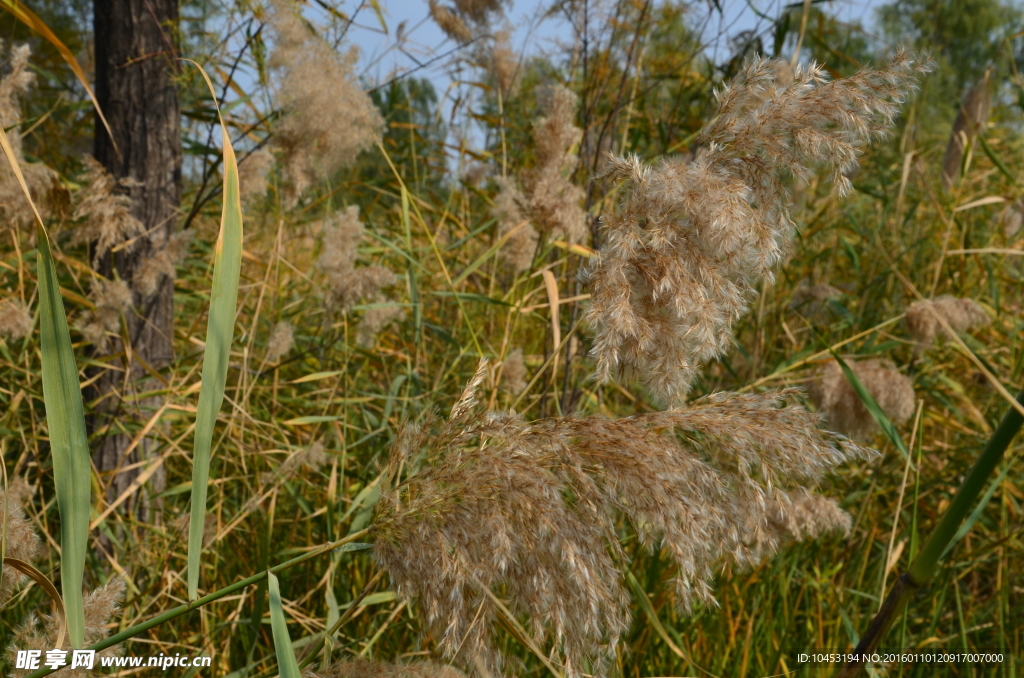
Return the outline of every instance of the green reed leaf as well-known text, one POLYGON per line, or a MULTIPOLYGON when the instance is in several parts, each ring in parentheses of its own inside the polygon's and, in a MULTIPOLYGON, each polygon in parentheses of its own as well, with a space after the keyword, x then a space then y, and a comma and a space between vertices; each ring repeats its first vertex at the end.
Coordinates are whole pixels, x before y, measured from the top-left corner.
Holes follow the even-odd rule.
POLYGON ((91 466, 77 365, 70 338, 66 315, 45 227, 24 178, 18 159, 4 130, 0 128, 0 146, 35 217, 37 228, 37 273, 39 292, 42 384, 54 473, 55 490, 61 526, 61 583, 70 641, 74 649, 83 647, 85 626, 82 587, 88 540, 91 499, 91 466))
MULTIPOLYGON (((214 427, 223 402, 235 319, 242 250, 242 214, 239 191, 237 163, 228 132, 218 107, 222 134, 223 156, 223 203, 220 230, 214 253, 214 270, 200 393, 196 421, 193 455, 193 473, 188 548, 187 578, 189 601, 198 599, 198 585, 214 427)), ((209 77, 198 64, 194 64, 201 72, 216 100, 214 89, 209 77)))
POLYGON ((855 373, 839 355, 833 351, 832 355, 843 371, 846 377, 873 418, 885 434, 892 442, 905 460, 909 454, 908 449, 896 427, 878 404, 876 400, 859 379, 855 373))
POLYGON ((278 664, 278 671, 281 678, 300 678, 301 674, 288 633, 286 620, 281 599, 278 578, 272 573, 268 572, 268 584, 272 632, 278 664))
POLYGON ((46 234, 41 227, 38 234, 38 268, 41 362, 43 392, 53 464, 55 489, 61 524, 61 586, 71 644, 75 648, 83 647, 85 626, 82 587, 88 541, 91 504, 91 469, 81 388, 65 312, 55 268, 46 234))

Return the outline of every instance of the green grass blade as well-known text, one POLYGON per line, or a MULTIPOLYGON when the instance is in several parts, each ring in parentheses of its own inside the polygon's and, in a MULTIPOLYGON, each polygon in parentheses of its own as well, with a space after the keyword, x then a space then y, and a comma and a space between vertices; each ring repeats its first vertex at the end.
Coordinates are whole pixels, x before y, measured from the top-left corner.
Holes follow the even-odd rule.
POLYGON ((61 526, 61 583, 70 640, 74 648, 81 648, 84 641, 84 614, 82 586, 88 541, 90 509, 91 470, 81 389, 65 311, 46 230, 24 178, 18 159, 4 130, 0 127, 0 146, 23 193, 35 216, 38 231, 37 270, 39 293, 42 384, 54 473, 55 490, 61 526))
POLYGON ((272 631, 278 663, 278 670, 280 678, 300 678, 301 674, 287 630, 287 624, 280 595, 279 583, 277 577, 272 573, 268 573, 268 583, 272 631))
MULTIPOLYGON (((223 203, 220 232, 214 254, 214 270, 200 393, 197 413, 193 453, 193 473, 188 548, 187 578, 189 601, 198 599, 198 585, 210 466, 212 441, 216 420, 223 402, 235 319, 241 260, 242 240, 242 213, 239 192, 237 163, 226 126, 221 118, 223 153, 223 203)), ((212 84, 204 71, 196 63, 213 93, 212 84)))
POLYGON ((46 233, 39 228, 38 264, 41 364, 44 402, 46 411, 54 473, 55 490, 61 523, 61 584, 71 644, 75 648, 83 647, 85 626, 82 587, 88 541, 90 512, 91 468, 81 390, 65 312, 55 268, 46 233))
POLYGON ((905 460, 909 453, 907 447, 896 427, 878 404, 876 400, 866 388, 853 371, 841 357, 833 351, 832 355, 843 371, 846 377, 871 415, 885 434, 892 442, 905 460))

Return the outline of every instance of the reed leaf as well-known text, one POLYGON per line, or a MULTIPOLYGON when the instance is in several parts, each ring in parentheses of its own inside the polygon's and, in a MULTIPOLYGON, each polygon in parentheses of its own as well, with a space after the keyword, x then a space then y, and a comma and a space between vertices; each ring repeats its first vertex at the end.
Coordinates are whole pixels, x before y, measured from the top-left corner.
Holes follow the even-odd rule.
POLYGON ((894 445, 904 459, 908 458, 909 452, 907 447, 894 424, 861 381, 856 374, 840 356, 833 350, 832 355, 839 365, 847 379, 858 395, 865 407, 882 430, 894 445))
MULTIPOLYGON (((199 574, 214 428, 219 411, 223 402, 235 319, 242 250, 242 217, 237 164, 229 134, 217 105, 222 134, 223 154, 223 205, 219 234, 214 253, 214 269, 200 392, 193 450, 193 473, 188 548, 187 578, 189 601, 198 599, 199 574)), ((217 106, 216 93, 208 76, 199 64, 192 62, 199 69, 207 83, 217 106)))
POLYGON ((268 573, 268 582, 272 631, 278 663, 278 670, 281 678, 300 678, 301 674, 287 630, 287 622, 285 617, 281 600, 278 578, 272 573, 268 573))
POLYGON ((88 541, 91 500, 91 463, 88 447, 81 388, 61 293, 45 227, 32 198, 6 132, 0 129, 0 145, 23 192, 36 217, 38 246, 37 267, 39 298, 41 369, 44 405, 46 411, 56 496, 61 526, 61 583, 69 637, 73 648, 83 647, 85 627, 82 586, 88 541))

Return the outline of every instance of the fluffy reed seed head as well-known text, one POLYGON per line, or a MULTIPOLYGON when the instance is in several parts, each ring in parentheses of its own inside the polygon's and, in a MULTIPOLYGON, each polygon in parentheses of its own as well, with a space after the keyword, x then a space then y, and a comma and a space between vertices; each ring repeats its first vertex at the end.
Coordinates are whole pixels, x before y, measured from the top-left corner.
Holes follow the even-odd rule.
POLYGON ((494 206, 491 212, 498 220, 498 238, 507 238, 499 253, 504 264, 516 275, 530 269, 536 251, 539 234, 525 214, 527 208, 527 200, 518 187, 514 179, 510 177, 503 177, 496 180, 499 190, 494 201, 494 206))
POLYGON ((34 322, 31 311, 24 301, 17 297, 13 297, 0 302, 0 336, 10 341, 17 341, 29 335, 32 331, 34 322))
POLYGON ((329 288, 328 303, 344 312, 364 299, 378 297, 383 288, 395 283, 395 274, 388 269, 378 266, 357 267, 358 247, 365 235, 365 227, 359 218, 359 208, 354 205, 324 220, 321 241, 322 248, 318 263, 319 268, 326 274, 329 288))
POLYGON ((289 353, 294 346, 294 326, 290 323, 286 321, 280 321, 274 325, 267 344, 266 359, 269 362, 275 362, 289 353))
POLYGON ((429 10, 431 17, 441 30, 450 38, 461 44, 465 44, 473 40, 473 32, 463 19, 459 16, 454 8, 441 4, 436 0, 428 0, 429 10))
POLYGON ((470 42, 477 37, 488 32, 492 19, 501 13, 506 0, 455 0, 449 5, 443 5, 437 0, 428 0, 429 10, 431 17, 443 32, 450 38, 463 45, 470 42))
POLYGON ((577 164, 578 158, 573 149, 582 138, 582 130, 575 125, 575 120, 578 97, 565 86, 559 84, 543 89, 540 94, 541 109, 544 115, 535 124, 533 134, 537 157, 537 166, 525 174, 530 199, 530 214, 539 229, 572 242, 581 242, 588 234, 584 210, 580 205, 586 193, 568 179, 577 164))
POLYGON ((924 69, 900 52, 881 70, 864 70, 848 78, 830 81, 821 66, 797 67, 788 86, 779 81, 772 61, 754 58, 737 78, 717 93, 718 114, 700 133, 701 148, 692 162, 670 158, 651 168, 636 158, 611 158, 606 176, 630 183, 618 210, 604 219, 605 243, 597 264, 583 277, 590 283, 592 297, 586 316, 596 331, 594 350, 599 378, 606 380, 617 374, 641 379, 654 395, 667 401, 683 400, 703 363, 726 353, 732 341, 731 326, 745 311, 759 279, 772 280, 772 269, 781 259, 792 229, 786 185, 787 178, 807 179, 816 167, 827 168, 840 196, 850 189, 847 173, 866 144, 891 128, 900 101, 916 86, 916 75, 924 69))
POLYGON ((908 331, 913 338, 922 347, 930 346, 938 336, 948 335, 938 319, 940 316, 956 333, 987 325, 991 322, 987 313, 976 301, 966 298, 956 298, 947 294, 934 299, 916 301, 907 308, 905 318, 908 331))
POLYGON ((502 97, 506 100, 513 92, 516 82, 519 69, 519 58, 511 45, 511 31, 506 29, 495 32, 489 58, 489 65, 496 84, 502 97))
POLYGON ((511 395, 516 396, 526 388, 528 373, 524 358, 523 350, 519 347, 510 352, 506 357, 503 364, 501 378, 501 389, 511 395))
POLYGON ((338 54, 331 46, 310 31, 288 0, 272 0, 273 9, 269 21, 277 37, 269 63, 280 75, 277 96, 284 113, 276 131, 276 143, 283 153, 282 164, 286 187, 286 200, 293 205, 312 184, 355 162, 358 154, 379 139, 384 122, 376 106, 360 86, 354 71, 358 51, 354 47, 345 55, 338 54))
POLYGON ((533 135, 538 164, 532 169, 522 172, 519 180, 508 177, 497 179, 498 191, 491 214, 499 219, 498 236, 504 236, 514 230, 501 249, 501 257, 514 273, 521 273, 530 267, 541 232, 572 242, 581 242, 587 235, 586 214, 580 205, 586 193, 568 179, 578 160, 573 150, 583 134, 574 122, 578 100, 575 94, 561 84, 543 90, 540 95, 543 116, 535 123, 533 135))
POLYGON ((92 344, 101 352, 108 351, 111 346, 109 335, 118 335, 120 328, 120 319, 122 314, 132 307, 132 291, 123 280, 107 280, 100 278, 94 278, 89 298, 95 306, 81 315, 76 325, 85 340, 92 344))
POLYGON ((174 233, 165 239, 163 243, 152 243, 156 251, 144 260, 134 274, 133 279, 136 288, 143 297, 149 297, 156 293, 163 281, 167 279, 173 282, 176 278, 177 268, 185 259, 194 231, 190 230, 185 230, 174 233))
MULTIPOLYGON (((24 509, 25 500, 31 495, 32 491, 24 481, 17 477, 11 484, 7 493, 0 492, 0 507, 6 506, 6 557, 29 562, 41 554, 42 543, 31 520, 26 515, 24 509)), ((26 580, 25 575, 9 566, 3 565, 3 580, 0 586, 0 610, 4 607, 14 591, 26 580)))
MULTIPOLYGON (((796 391, 767 394, 720 394, 702 399, 685 408, 610 420, 599 417, 573 417, 528 423, 514 414, 474 414, 475 389, 487 373, 483 365, 443 426, 407 426, 392 449, 374 527, 376 556, 398 590, 418 603, 427 626, 448 658, 466 665, 476 657, 493 676, 501 670, 501 658, 492 641, 492 627, 500 612, 484 587, 508 601, 512 614, 527 616, 533 636, 546 641, 568 677, 577 678, 589 662, 593 675, 602 675, 629 623, 628 599, 618 566, 627 560, 617 537, 623 515, 646 547, 664 549, 675 561, 677 602, 686 609, 696 600, 714 603, 710 582, 716 564, 726 557, 744 565, 756 562, 775 547, 782 533, 796 537, 819 533, 829 521, 813 524, 799 509, 807 504, 806 489, 842 461, 871 454, 842 437, 820 431, 818 416, 790 402, 796 391), (398 469, 405 469, 410 477, 399 483, 398 469)), ((846 525, 834 511, 830 519, 838 528, 846 525)))
MULTIPOLYGON (((104 585, 86 595, 83 602, 85 618, 84 640, 86 645, 91 645, 109 636, 107 625, 118 612, 125 590, 125 580, 119 576, 114 576, 104 585)), ((62 648, 56 648, 57 619, 46 614, 30 613, 20 627, 16 630, 7 655, 13 667, 16 650, 42 650, 61 649, 70 650, 70 641, 66 635, 62 648)), ((95 674, 82 668, 71 669, 67 666, 59 670, 62 678, 88 678, 95 674)), ((123 649, 119 644, 96 653, 98 657, 119 655, 123 649)), ((28 670, 14 669, 12 676, 24 676, 30 674, 28 670)))
POLYGON ((276 160, 272 153, 265 148, 259 148, 243 158, 238 166, 239 191, 241 200, 246 202, 260 198, 265 195, 268 187, 268 174, 275 164, 276 160))
MULTIPOLYGON (((864 441, 869 441, 878 429, 877 424, 837 362, 833 360, 827 363, 819 372, 809 388, 809 394, 812 401, 825 418, 831 428, 854 439, 864 441)), ((871 359, 859 361, 847 361, 848 365, 888 417, 897 425, 903 424, 913 415, 916 401, 912 380, 898 371, 894 364, 888 359, 871 359)))
POLYGON ((144 226, 131 212, 131 198, 122 192, 136 183, 127 179, 118 181, 94 158, 88 156, 83 160, 86 167, 85 185, 76 197, 77 204, 72 217, 83 222, 74 229, 71 240, 72 244, 92 243, 94 248, 93 266, 112 248, 144 232, 144 226))
POLYGON ((465 674, 453 667, 432 662, 415 662, 407 664, 378 662, 359 658, 345 660, 333 664, 328 668, 318 670, 310 674, 310 678, 465 678, 465 674))
MULTIPOLYGON (((57 195, 65 192, 56 173, 43 163, 30 163, 24 160, 22 138, 18 127, 22 121, 21 100, 35 82, 35 74, 29 69, 30 47, 26 45, 13 46, 9 52, 7 76, 0 78, 0 122, 6 131, 14 155, 17 159, 30 194, 42 217, 46 220, 57 202, 57 195)), ((0 207, 9 221, 22 227, 35 223, 35 215, 8 162, 4 158, 0 163, 0 207)), ((4 43, 0 40, 0 52, 4 43)))
POLYGON ((379 305, 372 306, 366 309, 356 331, 356 344, 362 348, 370 348, 373 344, 376 336, 391 323, 404 319, 406 315, 406 309, 393 303, 383 302, 378 302, 379 305))

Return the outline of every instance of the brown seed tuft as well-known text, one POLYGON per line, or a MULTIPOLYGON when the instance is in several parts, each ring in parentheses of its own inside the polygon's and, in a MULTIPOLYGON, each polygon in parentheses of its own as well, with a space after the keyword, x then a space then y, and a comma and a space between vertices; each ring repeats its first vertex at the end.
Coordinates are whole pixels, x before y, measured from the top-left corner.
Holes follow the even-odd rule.
POLYGON ((188 247, 193 235, 193 230, 184 230, 175 233, 166 238, 165 242, 161 244, 153 243, 156 252, 143 261, 135 273, 133 280, 136 284, 137 290, 145 297, 149 297, 156 293, 163 280, 168 279, 173 282, 176 278, 176 269, 184 260, 188 252, 188 247))
POLYGON ((239 191, 241 200, 245 202, 260 198, 265 195, 268 187, 267 177, 276 160, 271 152, 264 148, 260 148, 245 156, 241 161, 238 167, 239 191))
POLYGON ((294 346, 294 325, 285 321, 280 321, 274 325, 269 339, 267 344, 266 359, 269 362, 275 362, 289 353, 294 346))
POLYGON ((353 163, 360 152, 372 146, 379 137, 384 123, 376 106, 359 85, 354 69, 358 55, 355 47, 343 56, 310 30, 288 0, 272 0, 273 10, 269 20, 278 38, 268 64, 280 74, 277 96, 284 113, 276 131, 276 144, 281 149, 286 202, 292 204, 316 182, 353 163))
MULTIPOLYGON (((6 495, 0 490, 0 507, 6 507, 6 557, 29 562, 40 555, 42 543, 31 520, 25 514, 24 505, 34 491, 21 478, 15 478, 11 484, 6 495)), ((0 586, 0 610, 4 607, 14 591, 27 579, 24 574, 6 565, 3 568, 3 580, 0 586)))
POLYGON ((135 186, 136 182, 127 179, 118 181, 94 158, 87 156, 84 160, 86 171, 85 185, 76 197, 77 205, 72 218, 82 221, 73 231, 71 241, 73 245, 88 243, 93 245, 93 266, 113 247, 143 233, 145 227, 131 212, 131 199, 123 190, 135 186))
MULTIPOLYGON (((6 131, 13 153, 18 162, 30 194, 43 220, 47 219, 66 199, 66 191, 61 184, 57 173, 42 163, 30 163, 24 158, 22 137, 19 128, 22 121, 21 97, 27 93, 35 81, 35 75, 29 68, 30 47, 26 44, 10 48, 7 75, 0 80, 0 122, 6 131)), ((0 163, 0 207, 9 222, 22 227, 36 223, 34 213, 9 163, 5 157, 0 163)), ((0 40, 0 52, 4 43, 0 40)))
POLYGON ((616 536, 625 516, 643 544, 669 553, 677 568, 676 601, 685 609, 695 600, 714 602, 709 581, 717 563, 726 558, 745 565, 757 562, 777 545, 779 525, 795 538, 825 529, 789 516, 789 506, 807 503, 801 493, 842 461, 871 454, 844 439, 817 429, 818 417, 791 401, 796 391, 762 394, 715 394, 683 408, 613 420, 596 417, 572 417, 529 423, 511 414, 469 415, 475 386, 486 372, 484 365, 459 400, 449 421, 437 431, 408 425, 397 438, 384 477, 392 479, 382 492, 375 524, 375 555, 399 591, 417 602, 427 627, 447 657, 468 666, 475 656, 493 676, 500 672, 501 658, 491 641, 491 630, 500 613, 484 586, 507 600, 512 613, 529 619, 533 635, 553 645, 552 657, 563 664, 568 678, 577 678, 588 664, 597 674, 614 658, 619 638, 629 625, 629 604, 617 564, 626 558, 616 536), (400 468, 409 475, 396 486, 400 468))
POLYGON ((922 346, 930 346, 939 335, 944 336, 948 333, 942 327, 938 318, 941 317, 956 333, 987 325, 991 322, 985 310, 974 300, 965 298, 961 299, 946 295, 934 299, 916 301, 907 308, 905 319, 909 334, 922 346))
POLYGON ((630 183, 618 211, 604 218, 605 242, 598 262, 584 278, 590 282, 592 298, 586 316, 596 331, 594 348, 600 380, 619 374, 638 377, 658 397, 670 402, 683 399, 702 364, 723 354, 732 343, 731 325, 745 312, 759 279, 772 280, 772 269, 781 260, 793 226, 787 208, 786 176, 807 179, 816 166, 827 168, 841 196, 850 189, 847 173, 866 144, 891 128, 899 103, 915 85, 918 68, 900 52, 880 71, 865 70, 848 78, 829 81, 822 67, 797 68, 788 87, 777 80, 778 72, 771 61, 754 58, 739 77, 718 92, 718 115, 700 133, 701 148, 692 162, 670 158, 651 168, 636 158, 611 158, 606 176, 630 183))
POLYGON ((378 662, 357 658, 346 660, 332 664, 329 668, 318 670, 310 674, 309 678, 465 678, 465 674, 450 666, 429 662, 416 662, 405 664, 378 662))
POLYGON ((523 352, 521 348, 516 348, 507 355, 503 365, 501 384, 502 389, 511 395, 516 396, 526 388, 528 372, 525 364, 523 352))
MULTIPOLYGON (((836 430, 857 440, 868 441, 878 429, 877 424, 838 364, 834 359, 825 365, 811 384, 809 394, 816 407, 824 414, 829 425, 836 430)), ((846 362, 891 421, 898 425, 907 421, 914 412, 915 396, 912 380, 899 372, 891 361, 885 358, 846 362)))
POLYGON ((0 302, 0 337, 4 337, 9 341, 16 341, 22 339, 31 333, 34 325, 33 317, 30 308, 19 298, 13 297, 0 302))
POLYGON ((125 281, 94 278, 89 296, 94 305, 92 309, 85 311, 80 317, 76 325, 85 340, 92 344, 101 352, 108 351, 111 346, 109 335, 119 335, 121 314, 132 307, 132 292, 125 281))
MULTIPOLYGON (((117 576, 112 578, 104 585, 86 595, 84 600, 85 628, 84 640, 86 645, 91 645, 109 636, 107 625, 117 613, 125 591, 125 581, 121 576, 117 576)), ((55 649, 57 626, 55 618, 45 614, 30 613, 20 627, 16 629, 8 654, 13 667, 16 650, 43 650, 45 660, 45 651, 55 649)), ((72 669, 65 667, 59 670, 62 677, 73 678, 89 678, 93 673, 82 668, 72 669)), ((98 657, 119 655, 123 649, 121 645, 116 645, 96 653, 98 657)), ((18 677, 28 675, 29 671, 22 669, 15 669, 11 675, 18 677)), ((70 650, 70 640, 65 636, 64 645, 59 649, 70 650)), ((98 659, 95 665, 99 666, 98 659)))

